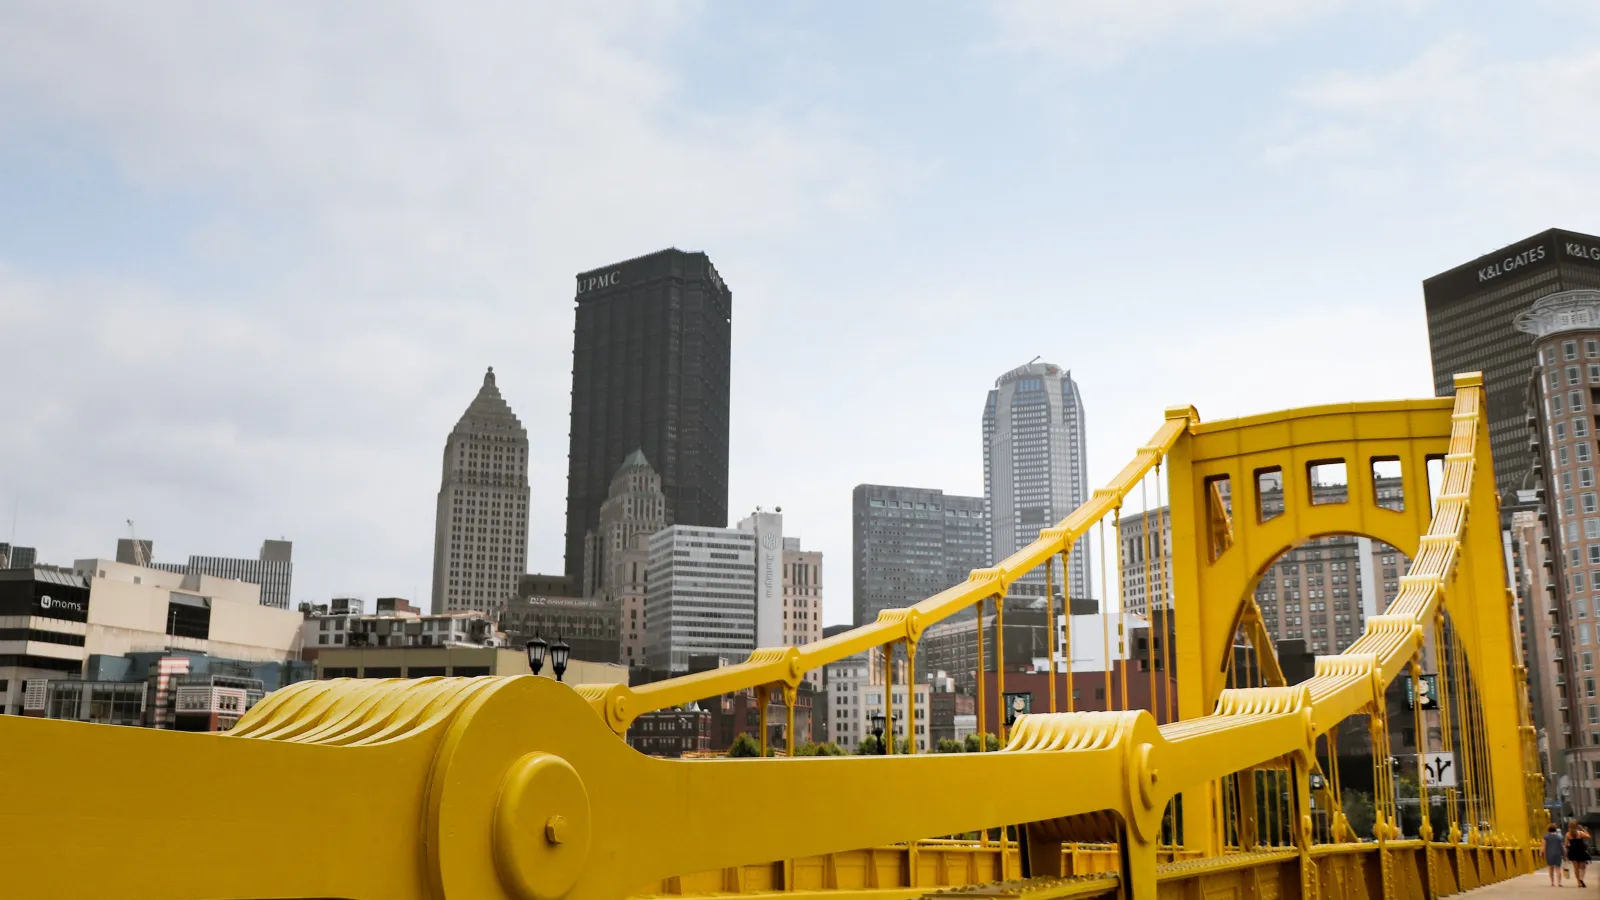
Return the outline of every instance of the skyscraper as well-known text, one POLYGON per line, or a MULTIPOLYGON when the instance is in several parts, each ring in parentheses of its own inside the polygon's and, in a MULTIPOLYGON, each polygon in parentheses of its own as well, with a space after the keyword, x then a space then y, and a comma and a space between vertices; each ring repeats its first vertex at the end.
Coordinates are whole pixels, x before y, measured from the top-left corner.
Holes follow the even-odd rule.
POLYGON ((1526 428, 1535 435, 1527 454, 1533 464, 1530 488, 1542 491, 1548 519, 1548 570, 1543 576, 1549 592, 1538 597, 1534 625, 1556 637, 1560 651, 1554 659, 1554 683, 1564 686, 1559 694, 1560 722, 1546 721, 1551 756, 1565 754, 1565 771, 1576 776, 1572 798, 1579 817, 1600 808, 1600 701, 1597 697, 1595 662, 1600 646, 1600 488, 1595 477, 1600 465, 1600 419, 1595 418, 1600 407, 1600 290, 1573 290, 1545 296, 1516 318, 1515 327, 1532 338, 1529 350, 1538 366, 1524 376, 1526 428))
POLYGON ((989 565, 988 535, 983 498, 948 494, 939 490, 862 483, 853 490, 852 516, 853 536, 853 618, 857 626, 874 622, 880 610, 907 607, 966 579, 971 570, 989 565))
POLYGON ((666 523, 720 528, 727 527, 729 394, 732 296, 706 254, 670 249, 577 275, 567 512, 566 571, 575 580, 582 576, 584 539, 596 523, 612 475, 630 453, 639 449, 657 470, 666 499, 666 523))
MULTIPOLYGON (((1042 528, 1053 526, 1088 499, 1084 413, 1079 389, 1069 372, 1053 364, 1034 361, 1001 375, 988 395, 983 414, 985 497, 992 560, 997 563, 1036 539, 1042 528)), ((1068 597, 1079 599, 1092 597, 1090 560, 1082 541, 1071 552, 1066 587, 1068 597)), ((1012 593, 1030 596, 1043 595, 1045 572, 1040 566, 1012 587, 1012 593)))
POLYGON ((1513 321, 1543 295, 1580 288, 1600 288, 1600 238, 1554 228, 1426 279, 1423 284, 1436 395, 1452 395, 1454 374, 1482 370, 1485 380, 1491 447, 1495 461, 1497 489, 1507 498, 1523 486, 1532 462, 1524 406, 1527 375, 1536 363, 1531 338, 1515 329, 1513 321))
POLYGON ((448 437, 443 456, 442 482, 437 502, 432 598, 433 613, 471 609, 497 613, 507 599, 515 596, 519 577, 525 574, 527 554, 527 509, 529 497, 526 431, 498 391, 492 367, 486 372, 481 388, 448 437))

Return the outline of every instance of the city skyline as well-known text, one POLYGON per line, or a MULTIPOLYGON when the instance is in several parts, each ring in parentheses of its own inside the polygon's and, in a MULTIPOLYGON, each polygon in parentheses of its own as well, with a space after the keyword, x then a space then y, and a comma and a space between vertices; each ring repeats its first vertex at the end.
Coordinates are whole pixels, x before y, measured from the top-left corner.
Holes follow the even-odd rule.
POLYGON ((574 272, 672 245, 706 250, 741 297, 731 368, 729 509, 784 505, 787 525, 826 555, 825 622, 849 619, 849 488, 860 483, 931 485, 966 496, 983 490, 971 419, 991 376, 1038 352, 1071 367, 1090 403, 1089 485, 1101 485, 1160 426, 1158 409, 1193 403, 1207 419, 1313 403, 1432 395, 1422 279, 1552 226, 1593 234, 1595 173, 1582 160, 1597 126, 1577 113, 1595 67, 1593 15, 1415 4, 1403 11, 1288 4, 1281 15, 1204 5, 1138 15, 1098 3, 1058 12, 1017 2, 918 18, 906 42, 889 40, 908 19, 885 12, 848 24, 811 11, 761 12, 714 4, 615 16, 591 8, 539 11, 560 28, 392 11, 392 27, 415 43, 373 47, 363 11, 287 11, 271 33, 216 11, 117 13, 99 30, 54 5, 0 24, 8 43, 41 50, 0 60, 6 165, 0 177, 0 312, 23 339, 2 364, 8 381, 45 387, 12 393, 13 426, 0 435, 0 513, 17 513, 6 539, 62 563, 107 545, 130 517, 179 559, 293 535, 296 601, 352 594, 428 599, 438 438, 459 416, 463 379, 492 363, 530 432, 530 571, 562 571, 574 272), (885 67, 881 47, 921 42, 929 53, 885 67), (571 105, 506 89, 516 83, 544 83, 571 105), (61 365, 56 335, 70 334, 83 363, 61 365), (925 117, 931 97, 969 128, 925 117), (304 91, 283 91, 290 58, 304 91), (1155 154, 1177 137, 1187 152, 1155 154))

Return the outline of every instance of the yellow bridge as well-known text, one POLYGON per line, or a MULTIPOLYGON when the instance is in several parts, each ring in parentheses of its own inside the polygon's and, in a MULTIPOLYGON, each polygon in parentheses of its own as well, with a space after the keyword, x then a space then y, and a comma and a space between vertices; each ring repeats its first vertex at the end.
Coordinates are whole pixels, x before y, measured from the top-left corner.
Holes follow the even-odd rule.
MULTIPOLYGON (((1324 406, 1212 423, 1178 407, 1107 487, 1017 555, 907 609, 884 611, 875 623, 807 646, 756 651, 745 664, 633 688, 570 686, 535 677, 306 682, 275 692, 220 737, 0 716, 0 844, 14 862, 0 881, 5 898, 342 898, 467 900, 802 893, 830 897, 909 898, 934 892, 991 897, 1434 898, 1533 870, 1546 816, 1499 527, 1481 376, 1457 376, 1455 398, 1324 406), (1019 717, 996 753, 667 761, 637 754, 621 738, 637 715, 751 687, 790 700, 808 670, 876 647, 911 656, 928 625, 1004 596, 1013 580, 1042 566, 1052 581, 1074 547, 1101 553, 1131 491, 1151 481, 1170 495, 1170 613, 1151 611, 1175 635, 1162 666, 1175 677, 1176 719, 1162 726, 1145 710, 1079 712, 1068 708, 1019 717), (1413 560, 1394 601, 1343 654, 1317 658, 1312 679, 1285 686, 1252 597, 1257 580, 1285 549, 1327 535, 1365 535, 1397 547, 1413 560), (1413 712, 1424 751, 1453 751, 1463 775, 1444 795, 1445 825, 1401 831, 1384 693, 1395 679, 1418 679, 1423 664, 1439 672, 1438 739, 1413 712), (1372 742, 1375 824, 1359 835, 1341 811, 1331 738, 1346 718, 1361 717, 1372 742), (1349 489, 1332 503, 1310 490, 1314 469, 1343 464, 1349 489), (1378 502, 1374 470, 1399 471, 1404 503, 1378 502), (1266 509, 1267 483, 1283 500, 1266 509)), ((1422 811, 1434 804, 1420 771, 1422 811)))

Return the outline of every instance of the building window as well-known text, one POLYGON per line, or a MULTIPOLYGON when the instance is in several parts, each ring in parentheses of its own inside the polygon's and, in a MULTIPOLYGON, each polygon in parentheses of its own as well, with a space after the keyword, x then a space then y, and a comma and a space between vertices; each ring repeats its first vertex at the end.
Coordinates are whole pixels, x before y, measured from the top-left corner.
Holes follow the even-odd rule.
POLYGON ((1585 438, 1588 434, 1587 420, 1582 418, 1573 420, 1573 436, 1576 438, 1585 438))
POLYGON ((1550 397, 1550 405, 1552 415, 1559 416, 1565 413, 1562 396, 1558 393, 1553 393, 1550 397))
POLYGON ((1592 467, 1580 467, 1578 471, 1579 475, 1579 485, 1584 488, 1593 487, 1594 485, 1593 471, 1592 467))
POLYGON ((1564 446, 1558 448, 1558 466, 1566 466, 1570 463, 1568 449, 1564 446))
POLYGON ((1588 462, 1591 458, 1591 452, 1588 444, 1585 442, 1576 445, 1576 457, 1579 462, 1588 462))
POLYGON ((1568 385, 1576 385, 1580 383, 1580 368, 1577 366, 1568 366, 1566 369, 1567 381, 1568 385))
POLYGON ((1600 357, 1600 340, 1592 339, 1585 339, 1584 344, 1585 356, 1591 358, 1600 357))
POLYGON ((1564 359, 1568 361, 1577 359, 1577 342, 1572 340, 1568 340, 1563 342, 1562 346, 1564 359))
POLYGON ((1568 398, 1568 404, 1571 411, 1575 413, 1583 411, 1584 407, 1582 391, 1570 391, 1568 398))
POLYGON ((1566 439, 1566 428, 1564 422, 1557 422, 1554 426, 1554 439, 1560 441, 1566 439))

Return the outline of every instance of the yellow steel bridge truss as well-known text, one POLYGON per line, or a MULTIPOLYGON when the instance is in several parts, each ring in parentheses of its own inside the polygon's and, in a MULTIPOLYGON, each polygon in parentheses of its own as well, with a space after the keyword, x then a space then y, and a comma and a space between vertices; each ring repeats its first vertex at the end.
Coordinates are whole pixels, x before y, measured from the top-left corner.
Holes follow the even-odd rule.
POLYGON ((0 896, 35 898, 343 898, 469 900, 785 893, 898 898, 938 891, 989 896, 1434 897, 1530 871, 1546 819, 1500 537, 1481 376, 1457 376, 1455 398, 1327 406, 1207 423, 1191 408, 1172 408, 1148 445, 1086 504, 1013 556, 910 608, 884 611, 874 623, 806 646, 758 650, 743 664, 642 686, 569 686, 535 677, 309 681, 272 693, 224 736, 0 717, 0 841, 16 864, 0 880, 0 896), (807 671, 876 647, 910 656, 928 625, 999 599, 1020 576, 1043 566, 1051 579, 1075 547, 1092 549, 1110 524, 1119 549, 1123 504, 1150 479, 1170 493, 1170 544, 1145 581, 1176 636, 1159 667, 1176 675, 1176 720, 1162 726, 1145 710, 1054 711, 1020 717, 995 753, 667 761, 637 754, 620 739, 637 715, 737 690, 776 691, 789 705, 807 671), (1310 681, 1285 685, 1252 598, 1256 583, 1280 554, 1315 537, 1364 534, 1397 547, 1413 560, 1394 601, 1344 654, 1318 657, 1310 681), (1396 678, 1415 678, 1429 660, 1447 688, 1436 749, 1455 750, 1466 780, 1448 793, 1449 828, 1401 835, 1393 768, 1374 765, 1375 823, 1358 835, 1331 792, 1310 787, 1337 725, 1366 716, 1374 760, 1389 758, 1385 690, 1396 678), (1347 472, 1346 496, 1328 503, 1309 486, 1313 469, 1337 463, 1347 472), (1376 499, 1375 462, 1398 468, 1404 508, 1376 499), (1262 493, 1271 482, 1283 509, 1269 516, 1262 493))

